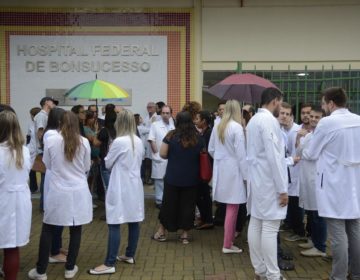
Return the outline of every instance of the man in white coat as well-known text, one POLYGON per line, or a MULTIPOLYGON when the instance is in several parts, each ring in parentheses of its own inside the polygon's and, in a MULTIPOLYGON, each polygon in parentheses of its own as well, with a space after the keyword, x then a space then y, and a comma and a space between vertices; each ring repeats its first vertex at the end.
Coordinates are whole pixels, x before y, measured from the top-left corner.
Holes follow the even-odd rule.
POLYGON ((285 279, 281 276, 277 258, 277 235, 279 230, 280 222, 286 215, 288 199, 287 190, 288 185, 285 158, 285 147, 283 138, 279 123, 275 117, 279 114, 280 107, 282 100, 282 94, 277 88, 268 88, 263 91, 261 98, 261 107, 250 121, 247 127, 248 171, 249 172, 248 179, 250 193, 248 199, 248 211, 251 216, 248 231, 248 237, 251 261, 255 271, 256 279, 267 279, 272 280, 285 279))
POLYGON ((152 157, 152 173, 151 177, 154 179, 155 193, 155 199, 156 207, 159 208, 161 207, 163 194, 164 184, 164 180, 163 180, 166 170, 167 162, 168 161, 160 157, 159 153, 162 142, 167 133, 175 128, 173 122, 170 121, 171 115, 171 111, 170 107, 165 105, 161 111, 161 120, 154 122, 151 126, 148 139, 151 147, 152 157))
MULTIPOLYGON (((326 239, 327 241, 326 224, 325 219, 318 215, 316 199, 316 161, 303 159, 299 162, 299 206, 305 210, 307 214, 307 224, 310 224, 311 232, 311 237, 307 243, 299 244, 299 247, 306 249, 306 250, 301 251, 301 254, 309 257, 326 256, 326 239)), ((301 156, 302 150, 308 146, 313 135, 313 131, 323 116, 323 111, 320 106, 313 106, 310 113, 310 123, 312 130, 312 133, 305 129, 301 129, 297 134, 296 142, 297 154, 301 156)))
MULTIPOLYGON (((146 107, 148 114, 145 115, 143 124, 142 125, 144 129, 143 130, 144 134, 143 135, 144 138, 148 139, 149 132, 152 124, 157 121, 161 119, 159 115, 156 112, 156 104, 153 102, 148 102, 146 107)), ((151 179, 152 168, 151 155, 151 149, 150 144, 147 140, 145 145, 144 143, 145 151, 144 168, 144 179, 144 183, 149 184, 147 185, 152 185, 153 183, 151 179)))
POLYGON ((330 279, 337 280, 345 280, 349 271, 353 280, 360 280, 360 180, 360 151, 358 147, 360 136, 360 116, 349 112, 346 108, 347 97, 345 91, 340 88, 328 88, 323 92, 322 106, 326 113, 330 113, 330 116, 321 119, 315 130, 309 146, 304 149, 302 154, 305 159, 310 160, 317 160, 317 171, 316 196, 319 216, 326 218, 333 258, 332 269, 330 279), (348 264, 350 260, 350 268, 348 271, 348 264))

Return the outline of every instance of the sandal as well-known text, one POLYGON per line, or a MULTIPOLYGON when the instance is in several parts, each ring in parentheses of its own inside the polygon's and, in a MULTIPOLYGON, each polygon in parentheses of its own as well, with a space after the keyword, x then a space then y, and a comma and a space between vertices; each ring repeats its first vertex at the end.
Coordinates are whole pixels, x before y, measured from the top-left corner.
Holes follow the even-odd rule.
POLYGON ((154 241, 162 242, 166 241, 166 236, 163 234, 161 234, 157 232, 152 236, 151 235, 151 239, 156 240, 154 241))
POLYGON ((179 241, 184 245, 186 245, 190 243, 189 240, 189 238, 187 237, 179 237, 179 241))

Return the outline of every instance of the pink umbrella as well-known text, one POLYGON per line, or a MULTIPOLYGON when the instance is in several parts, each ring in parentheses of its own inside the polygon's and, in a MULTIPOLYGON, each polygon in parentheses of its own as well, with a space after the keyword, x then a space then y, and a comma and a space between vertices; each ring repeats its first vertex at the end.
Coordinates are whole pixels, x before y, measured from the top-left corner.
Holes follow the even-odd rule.
POLYGON ((253 74, 233 74, 228 77, 213 86, 209 88, 207 92, 221 99, 225 100, 234 99, 242 102, 254 104, 255 103, 259 103, 261 100, 261 94, 264 89, 269 87, 278 88, 278 87, 268 80, 253 74))

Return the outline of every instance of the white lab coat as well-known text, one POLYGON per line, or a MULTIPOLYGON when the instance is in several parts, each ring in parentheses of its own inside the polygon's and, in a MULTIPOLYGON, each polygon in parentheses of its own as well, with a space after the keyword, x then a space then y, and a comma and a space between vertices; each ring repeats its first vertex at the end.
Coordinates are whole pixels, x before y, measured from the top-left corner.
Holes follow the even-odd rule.
POLYGON ((315 130, 308 147, 304 149, 302 154, 305 159, 312 160, 317 160, 316 196, 319 216, 338 219, 360 219, 360 152, 359 148, 360 130, 360 116, 351 113, 346 109, 337 109, 331 115, 320 120, 315 130))
POLYGON ((248 187, 249 191, 248 202, 248 212, 257 219, 266 220, 273 220, 284 219, 287 211, 287 207, 281 207, 279 203, 279 194, 283 193, 287 193, 288 183, 287 172, 285 160, 285 147, 283 138, 279 123, 269 110, 261 108, 250 121, 246 128, 247 132, 247 149, 248 171, 248 187))
POLYGON ((30 140, 28 144, 27 143, 27 148, 29 149, 31 160, 31 162, 35 162, 34 161, 36 157, 37 151, 36 139, 37 135, 35 132, 35 125, 34 121, 31 120, 29 124, 27 136, 28 135, 30 136, 30 140))
POLYGON ((140 173, 142 159, 144 154, 144 150, 142 142, 138 137, 134 135, 134 151, 133 149, 131 139, 129 136, 124 136, 116 138, 113 142, 105 159, 106 168, 111 169, 109 185, 106 196, 106 219, 108 224, 120 224, 134 222, 139 222, 144 220, 144 197, 143 186, 140 173))
MULTIPOLYGON (((290 196, 294 196, 298 197, 299 195, 299 187, 300 189, 299 180, 299 167, 297 163, 295 166, 293 162, 290 166, 289 164, 290 178, 291 182, 288 185, 288 195, 290 196)), ((288 152, 288 157, 292 159, 296 154, 296 149, 295 147, 297 134, 298 132, 302 127, 303 126, 298 125, 294 122, 292 128, 288 131, 286 147, 288 152)))
POLYGON ((80 225, 90 223, 93 217, 92 200, 87 181, 86 173, 90 170, 91 161, 90 156, 91 150, 87 138, 81 137, 81 144, 72 162, 70 162, 65 158, 64 149, 64 143, 62 135, 58 133, 47 138, 44 147, 43 161, 47 169, 51 170, 51 175, 47 183, 47 191, 44 197, 44 223, 53 225, 70 226, 80 225))
POLYGON ((11 155, 9 150, 5 143, 0 143, 0 203, 1 207, 0 222, 0 248, 11 248, 20 247, 26 245, 29 241, 31 222, 32 209, 31 196, 28 184, 28 177, 32 165, 28 148, 23 147, 23 155, 24 161, 22 169, 17 169, 15 165, 15 161, 11 159, 11 155))
POLYGON ((143 126, 147 129, 143 131, 146 132, 143 136, 146 140, 144 143, 145 153, 145 158, 147 158, 151 159, 151 150, 150 143, 147 141, 150 129, 152 124, 157 121, 161 120, 161 116, 160 116, 156 113, 154 113, 150 118, 148 113, 144 118, 144 121, 142 125, 143 126))
POLYGON ((316 161, 312 160, 307 160, 302 157, 302 153, 303 149, 307 147, 314 133, 309 133, 304 137, 300 138, 300 144, 297 149, 297 154, 302 158, 298 164, 299 168, 299 207, 303 208, 306 210, 317 211, 316 194, 316 161))
POLYGON ((169 124, 165 124, 162 119, 161 121, 157 121, 152 124, 150 130, 148 140, 153 141, 155 141, 157 148, 158 152, 156 153, 152 153, 151 157, 152 159, 152 173, 151 177, 154 179, 163 179, 166 171, 167 164, 167 160, 164 159, 160 157, 159 153, 161 145, 165 136, 166 136, 169 131, 175 129, 173 122, 169 121, 169 124))
POLYGON ((151 149, 149 142, 147 141, 150 129, 150 127, 146 127, 145 125, 141 124, 137 127, 139 134, 140 138, 142 141, 144 149, 144 158, 151 158, 151 151, 148 150, 151 149))
POLYGON ((224 144, 220 141, 217 130, 217 125, 213 128, 210 140, 208 150, 214 160, 213 165, 213 179, 212 181, 213 199, 219 202, 231 204, 237 204, 246 203, 246 188, 243 181, 246 180, 247 174, 246 154, 245 145, 245 140, 243 128, 240 124, 234 121, 230 121, 226 127, 224 144))

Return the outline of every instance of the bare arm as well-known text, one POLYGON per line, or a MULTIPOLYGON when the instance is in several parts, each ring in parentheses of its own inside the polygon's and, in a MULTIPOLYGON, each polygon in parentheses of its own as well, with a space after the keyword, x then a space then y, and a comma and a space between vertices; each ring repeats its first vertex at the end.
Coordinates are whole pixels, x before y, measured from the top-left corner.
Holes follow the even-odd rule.
POLYGON ((161 147, 160 148, 160 157, 164 159, 167 159, 168 155, 168 153, 169 145, 165 143, 162 143, 161 147))

